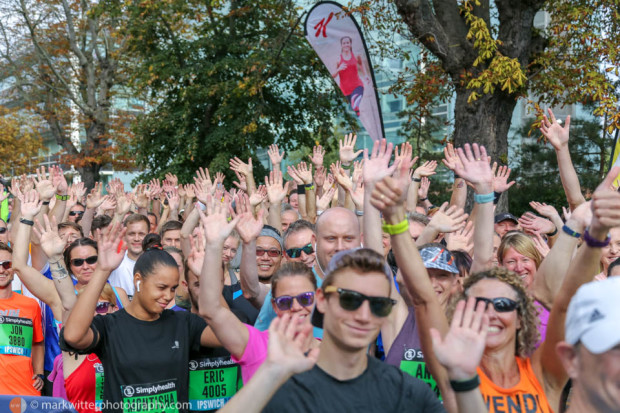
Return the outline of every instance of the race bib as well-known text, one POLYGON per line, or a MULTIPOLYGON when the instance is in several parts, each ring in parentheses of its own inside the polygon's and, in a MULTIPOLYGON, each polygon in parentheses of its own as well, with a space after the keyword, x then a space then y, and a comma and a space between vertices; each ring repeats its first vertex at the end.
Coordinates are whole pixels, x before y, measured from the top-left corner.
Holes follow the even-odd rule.
POLYGON ((103 402, 104 380, 104 371, 102 363, 98 362, 93 365, 95 370, 95 386, 96 384, 95 393, 95 405, 97 411, 102 411, 103 402))
POLYGON ((441 401, 442 399, 437 383, 428 370, 423 357, 423 353, 421 350, 413 349, 405 349, 400 365, 401 370, 427 383, 441 401))
POLYGON ((191 360, 189 364, 189 395, 190 409, 193 411, 207 411, 216 410, 224 406, 227 401, 236 394, 243 384, 239 365, 232 361, 229 357, 216 357, 191 360))
POLYGON ((25 356, 30 358, 31 354, 33 333, 33 320, 26 318, 8 316, 0 316, 0 354, 25 356))
POLYGON ((153 383, 126 385, 121 386, 121 390, 123 395, 123 413, 129 413, 137 412, 146 413, 178 413, 178 400, 176 379, 171 379, 153 383))

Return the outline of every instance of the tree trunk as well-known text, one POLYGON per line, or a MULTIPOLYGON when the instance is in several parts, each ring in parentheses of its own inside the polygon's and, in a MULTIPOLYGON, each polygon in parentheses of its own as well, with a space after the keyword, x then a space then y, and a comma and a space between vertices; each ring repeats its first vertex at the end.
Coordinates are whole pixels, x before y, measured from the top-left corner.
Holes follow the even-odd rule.
POLYGON ((94 187, 95 183, 100 180, 100 174, 99 174, 101 167, 100 165, 92 163, 77 168, 81 176, 83 183, 84 181, 85 188, 87 188, 87 193, 94 187))
MULTIPOLYGON (((461 147, 466 143, 477 143, 485 146, 488 155, 499 164, 507 165, 507 152, 508 148, 507 137, 511 122, 512 115, 517 102, 515 98, 506 95, 500 92, 482 95, 479 99, 473 102, 467 103, 467 99, 471 91, 462 86, 456 89, 454 141, 456 147, 461 147)), ((508 194, 503 194, 496 211, 500 212, 507 210, 508 202, 508 194)), ((470 210, 472 194, 469 193, 467 205, 470 210)))

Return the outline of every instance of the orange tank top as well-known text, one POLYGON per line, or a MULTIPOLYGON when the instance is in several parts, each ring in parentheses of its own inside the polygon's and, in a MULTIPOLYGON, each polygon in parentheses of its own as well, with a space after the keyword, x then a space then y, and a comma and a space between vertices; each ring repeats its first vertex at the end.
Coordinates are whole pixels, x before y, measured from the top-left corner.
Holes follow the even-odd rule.
POLYGON ((531 364, 530 359, 515 358, 519 369, 520 380, 518 384, 511 388, 502 388, 493 383, 484 373, 479 367, 478 372, 480 379, 480 390, 488 409, 489 413, 515 413, 519 412, 538 413, 553 413, 542 387, 534 373, 531 364))

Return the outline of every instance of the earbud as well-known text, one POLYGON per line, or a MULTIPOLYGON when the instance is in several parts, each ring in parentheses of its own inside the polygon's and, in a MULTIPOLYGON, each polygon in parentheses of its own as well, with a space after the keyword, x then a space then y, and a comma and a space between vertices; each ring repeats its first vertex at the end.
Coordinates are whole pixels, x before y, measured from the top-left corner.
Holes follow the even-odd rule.
POLYGON ((141 281, 137 281, 136 286, 137 293, 138 292, 140 292, 140 285, 141 281))

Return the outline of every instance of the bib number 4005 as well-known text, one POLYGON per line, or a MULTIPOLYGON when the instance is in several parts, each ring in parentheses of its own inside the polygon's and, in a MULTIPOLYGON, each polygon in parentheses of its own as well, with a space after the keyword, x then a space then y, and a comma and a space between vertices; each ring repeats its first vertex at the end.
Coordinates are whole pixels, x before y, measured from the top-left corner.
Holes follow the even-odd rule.
POLYGON ((207 398, 222 397, 226 397, 226 384, 220 384, 222 385, 216 384, 218 385, 209 385, 204 387, 202 394, 204 396, 207 398))

